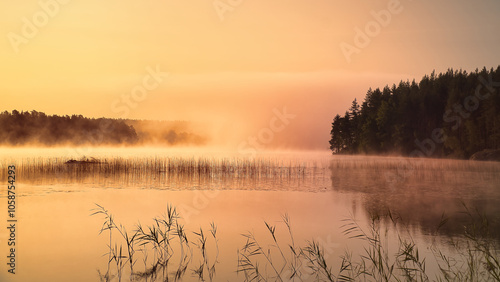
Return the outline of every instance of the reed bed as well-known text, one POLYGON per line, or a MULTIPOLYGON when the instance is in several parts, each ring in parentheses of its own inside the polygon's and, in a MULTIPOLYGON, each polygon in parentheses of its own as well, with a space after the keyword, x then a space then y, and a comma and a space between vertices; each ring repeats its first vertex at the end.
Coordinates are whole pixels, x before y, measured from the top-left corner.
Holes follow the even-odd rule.
MULTIPOLYGON (((294 161, 285 161, 269 158, 252 159, 246 158, 198 158, 168 157, 140 158, 118 158, 101 159, 83 158, 77 161, 60 158, 39 158, 23 159, 16 162, 17 173, 22 180, 31 183, 106 183, 110 185, 145 185, 149 186, 154 185, 162 186, 166 183, 177 182, 182 184, 214 181, 263 180, 282 181, 304 179, 326 171, 326 165, 322 167, 312 166, 308 162, 294 161)), ((5 172, 1 170, 0 179, 5 177, 5 172)))
MULTIPOLYGON (((119 157, 99 159, 83 158, 73 163, 67 163, 70 159, 60 158, 28 158, 15 161, 19 175, 27 180, 48 177, 65 178, 63 177, 78 178, 88 176, 95 177, 99 176, 110 177, 123 174, 146 175, 150 176, 163 175, 192 175, 214 177, 261 178, 298 178, 323 173, 328 167, 332 172, 357 171, 369 170, 376 172, 394 171, 400 174, 427 175, 434 175, 445 172, 454 172, 477 173, 496 175, 500 174, 500 163, 462 160, 408 158, 392 157, 344 156, 318 160, 281 160, 277 158, 237 158, 168 157, 123 158, 119 157)), ((0 178, 5 178, 5 171, 0 171, 0 178)))
MULTIPOLYGON (((340 189, 353 192, 361 192, 407 190, 415 191, 438 185, 452 193, 459 189, 461 194, 469 194, 484 190, 490 194, 500 190, 490 188, 500 182, 500 162, 489 162, 437 159, 416 159, 396 157, 348 156, 335 156, 327 158, 293 158, 289 156, 270 156, 251 159, 242 157, 173 157, 132 157, 128 158, 114 157, 98 159, 84 158, 68 164, 69 159, 61 158, 30 158, 15 160, 19 181, 31 184, 64 184, 77 183, 109 188, 135 187, 177 190, 194 189, 281 190, 322 192, 332 189, 340 189)), ((5 170, 0 170, 0 179, 6 179, 5 170)))
POLYGON ((26 177, 36 177, 42 175, 50 175, 63 173, 82 174, 94 174, 113 175, 125 173, 144 174, 167 173, 165 174, 231 175, 239 177, 290 177, 303 175, 307 167, 299 163, 291 163, 286 164, 264 159, 253 160, 245 159, 228 159, 180 158, 177 157, 173 158, 148 158, 142 159, 138 158, 128 159, 118 158, 106 159, 93 163, 76 164, 66 163, 66 160, 54 158, 25 159, 18 166, 18 171, 26 177))

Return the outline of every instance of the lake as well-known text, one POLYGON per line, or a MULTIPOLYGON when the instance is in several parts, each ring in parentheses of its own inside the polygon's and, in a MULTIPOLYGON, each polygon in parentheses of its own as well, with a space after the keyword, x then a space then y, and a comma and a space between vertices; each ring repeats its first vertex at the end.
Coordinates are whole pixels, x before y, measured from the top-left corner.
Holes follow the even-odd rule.
MULTIPOLYGON (((370 241, 362 236, 361 229, 369 235, 373 217, 390 254, 397 253, 402 238, 408 238, 419 247, 420 256, 426 258, 426 272, 432 281, 439 272, 439 252, 459 262, 461 258, 460 253, 452 243, 469 242, 464 233, 471 234, 471 226, 477 226, 476 240, 489 243, 496 252, 500 237, 500 163, 457 160, 420 159, 366 156, 333 156, 327 151, 282 151, 262 153, 253 158, 227 152, 186 149, 172 150, 161 148, 53 148, 7 149, 0 149, 0 179, 7 185, 8 165, 16 165, 16 246, 15 275, 8 273, 9 266, 3 262, 0 267, 0 281, 101 281, 164 281, 166 276, 172 280, 199 281, 200 265, 204 281, 249 281, 255 274, 245 257, 259 266, 259 279, 276 280, 291 280, 290 265, 295 266, 299 274, 294 281, 326 280, 327 276, 320 270, 311 273, 315 262, 308 261, 307 247, 313 241, 319 243, 322 256, 334 275, 338 274, 346 252, 351 253, 354 261, 359 261, 370 241), (163 227, 170 220, 169 207, 175 207, 180 218, 173 218, 167 244, 160 242, 156 251, 152 240, 143 235, 162 234, 147 228, 154 226, 163 227), (133 270, 137 275, 131 276, 126 243, 119 232, 125 230, 131 235, 139 226, 143 227, 142 240, 135 245, 133 270), (104 208, 118 229, 106 230, 106 215, 100 207, 104 208), (488 218, 488 232, 480 226, 484 217, 488 218), (264 253, 247 253, 258 245, 264 253), (121 259, 112 259, 122 247, 121 259), (290 249, 305 252, 295 257, 290 249), (292 237, 283 218, 288 219, 292 237), (72 159, 82 162, 65 163, 72 159)), ((8 239, 10 235, 3 226, 0 236, 0 248, 3 259, 9 254, 8 239)), ((1 189, 2 224, 7 226, 7 191, 1 189)))

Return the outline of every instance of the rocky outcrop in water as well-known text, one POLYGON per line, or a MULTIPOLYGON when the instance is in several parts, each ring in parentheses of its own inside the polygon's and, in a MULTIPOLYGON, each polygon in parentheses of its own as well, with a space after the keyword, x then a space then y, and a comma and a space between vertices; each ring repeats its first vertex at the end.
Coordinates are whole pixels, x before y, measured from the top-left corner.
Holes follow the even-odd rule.
POLYGON ((79 160, 72 159, 65 162, 66 165, 77 164, 99 164, 104 163, 99 160, 94 158, 87 159, 89 158, 81 158, 83 159, 79 160))

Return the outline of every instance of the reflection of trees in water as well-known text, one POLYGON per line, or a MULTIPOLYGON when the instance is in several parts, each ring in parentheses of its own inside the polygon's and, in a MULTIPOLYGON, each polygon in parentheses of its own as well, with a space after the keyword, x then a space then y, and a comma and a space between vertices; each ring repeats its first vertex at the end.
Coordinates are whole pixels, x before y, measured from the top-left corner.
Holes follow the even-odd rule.
POLYGON ((331 168, 331 181, 334 190, 343 192, 356 193, 361 196, 363 209, 367 214, 385 214, 389 211, 400 218, 411 226, 420 228, 425 234, 432 234, 436 232, 452 236, 464 233, 464 228, 472 219, 479 220, 479 215, 485 215, 489 218, 490 235, 500 239, 500 219, 500 164, 443 160, 431 160, 421 161, 419 167, 413 170, 399 167, 396 159, 390 159, 370 162, 359 160, 339 164, 333 162, 331 168), (443 218, 448 218, 448 222, 438 229, 443 218), (465 213, 466 209, 464 205, 471 210, 470 215, 465 213))

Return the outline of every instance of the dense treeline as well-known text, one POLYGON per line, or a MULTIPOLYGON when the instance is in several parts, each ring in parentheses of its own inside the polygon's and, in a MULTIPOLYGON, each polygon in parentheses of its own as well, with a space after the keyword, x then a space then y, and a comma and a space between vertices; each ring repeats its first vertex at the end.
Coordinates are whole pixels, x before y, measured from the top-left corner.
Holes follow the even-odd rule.
POLYGON ((426 75, 418 82, 401 81, 399 85, 387 86, 382 89, 368 90, 364 102, 360 105, 354 100, 351 107, 343 116, 337 115, 333 120, 331 133, 330 148, 334 153, 395 153, 405 155, 416 156, 469 158, 473 153, 487 149, 500 149, 500 95, 498 90, 500 86, 500 66, 495 69, 471 72, 450 70, 445 73, 426 75))
POLYGON ((50 146, 57 145, 108 144, 112 145, 121 144, 133 144, 138 142, 138 137, 134 128, 128 125, 122 120, 99 118, 101 119, 86 118, 80 115, 65 116, 47 115, 44 113, 35 111, 27 112, 19 112, 13 109, 12 114, 6 111, 0 114, 0 144, 13 145, 45 145, 50 146))
POLYGON ((65 116, 49 115, 38 111, 22 112, 15 110, 10 113, 6 111, 0 114, 0 145, 12 145, 16 146, 29 145, 53 146, 60 145, 166 145, 200 145, 205 143, 206 139, 194 133, 186 132, 189 128, 188 122, 168 122, 142 121, 102 118, 97 119, 84 117, 80 115, 65 116))

